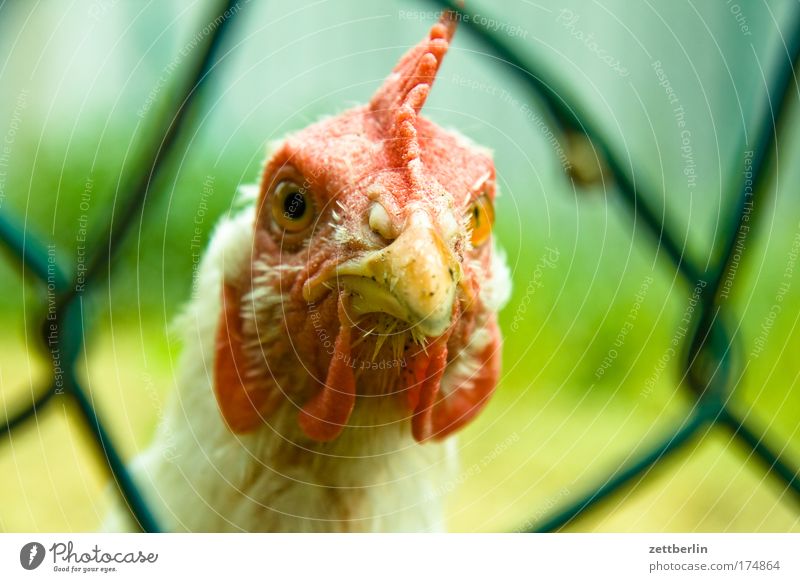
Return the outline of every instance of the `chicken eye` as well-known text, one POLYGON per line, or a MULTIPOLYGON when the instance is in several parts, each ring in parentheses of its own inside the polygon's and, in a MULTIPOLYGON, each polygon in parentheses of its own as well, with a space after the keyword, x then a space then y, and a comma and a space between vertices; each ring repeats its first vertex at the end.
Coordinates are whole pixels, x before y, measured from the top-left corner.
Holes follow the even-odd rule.
POLYGON ((278 226, 290 233, 298 233, 309 227, 313 219, 314 213, 314 205, 309 192, 305 188, 290 180, 283 180, 276 186, 272 201, 272 213, 273 219, 278 226))
POLYGON ((488 240, 491 234, 494 221, 494 211, 492 203, 485 194, 473 202, 468 209, 468 217, 471 233, 471 242, 474 247, 480 246, 488 240))

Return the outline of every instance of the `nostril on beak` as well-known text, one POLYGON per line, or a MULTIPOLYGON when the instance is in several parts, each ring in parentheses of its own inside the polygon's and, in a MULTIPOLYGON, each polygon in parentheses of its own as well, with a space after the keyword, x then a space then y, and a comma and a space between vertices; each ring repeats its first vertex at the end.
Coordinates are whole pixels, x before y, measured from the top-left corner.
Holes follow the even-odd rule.
POLYGON ((369 216, 369 226, 375 233, 388 240, 393 240, 397 237, 397 233, 391 220, 386 210, 382 204, 377 202, 372 205, 369 216))

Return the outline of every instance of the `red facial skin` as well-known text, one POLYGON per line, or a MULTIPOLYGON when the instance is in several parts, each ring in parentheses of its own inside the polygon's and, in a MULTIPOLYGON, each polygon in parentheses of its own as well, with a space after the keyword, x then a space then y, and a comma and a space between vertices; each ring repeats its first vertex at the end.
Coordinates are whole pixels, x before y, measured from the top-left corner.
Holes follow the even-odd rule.
MULTIPOLYGON (((221 412, 231 431, 244 434, 266 424, 277 407, 288 399, 298 407, 298 422, 306 437, 320 442, 336 439, 347 424, 358 397, 375 397, 373 386, 379 383, 385 394, 401 394, 415 440, 441 439, 465 424, 484 406, 495 387, 500 369, 500 341, 495 316, 480 300, 480 283, 490 277, 491 242, 472 247, 464 217, 471 205, 481 194, 494 201, 495 165, 488 154, 419 115, 455 27, 455 20, 447 15, 431 29, 430 36, 406 54, 368 105, 355 108, 290 135, 268 162, 262 175, 250 270, 237 279, 223 284, 223 309, 218 330, 215 366, 215 391, 221 412), (390 243, 369 229, 368 212, 374 202, 384 205, 394 232, 402 232, 411 211, 425 211, 438 233, 444 232, 457 216, 457 230, 443 239, 463 271, 449 329, 438 338, 428 338, 423 347, 406 340, 402 356, 408 365, 387 370, 365 370, 352 362, 371 362, 376 343, 372 337, 361 341, 365 322, 352 320, 346 291, 334 289, 310 303, 303 289, 309 280, 390 243), (276 184, 289 178, 313 194, 316 217, 307 232, 289 234, 276 225, 270 210, 276 184), (448 368, 466 349, 478 365, 470 377, 448 379, 448 368), (269 313, 246 296, 259 286, 266 286, 271 296, 283 295, 280 304, 269 313), (487 330, 490 340, 481 349, 469 349, 470 340, 478 329, 487 330), (281 325, 278 339, 262 340, 263 329, 281 325), (258 264, 269 266, 272 276, 259 278, 258 264), (248 326, 247 311, 261 313, 248 326), (355 236, 337 237, 336 229, 355 236)), ((391 350, 384 346, 374 360, 393 360, 391 350)))

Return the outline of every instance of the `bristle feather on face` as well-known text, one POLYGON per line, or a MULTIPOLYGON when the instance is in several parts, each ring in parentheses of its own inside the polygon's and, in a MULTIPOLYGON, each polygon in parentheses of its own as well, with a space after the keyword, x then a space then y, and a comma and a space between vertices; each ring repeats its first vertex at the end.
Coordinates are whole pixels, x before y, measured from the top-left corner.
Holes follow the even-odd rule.
POLYGON ((445 11, 440 21, 432 27, 427 39, 421 42, 404 56, 384 83, 374 95, 369 105, 370 110, 391 145, 388 149, 393 162, 398 166, 407 168, 411 180, 421 192, 420 147, 417 126, 418 115, 425 103, 439 68, 448 49, 456 27, 456 18, 453 12, 445 11))

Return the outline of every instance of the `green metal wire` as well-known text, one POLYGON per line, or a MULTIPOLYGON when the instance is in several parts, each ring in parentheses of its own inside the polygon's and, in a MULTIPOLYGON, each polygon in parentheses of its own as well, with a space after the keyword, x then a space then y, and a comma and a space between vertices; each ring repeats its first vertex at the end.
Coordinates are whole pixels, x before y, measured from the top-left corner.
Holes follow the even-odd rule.
POLYGON ((647 474, 656 465, 691 442, 713 419, 720 410, 705 403, 696 408, 677 430, 652 447, 644 456, 627 466, 623 466, 612 471, 610 475, 582 497, 548 517, 540 523, 534 523, 528 531, 535 532, 549 532, 559 530, 590 509, 598 507, 600 503, 647 474))
POLYGON ((430 0, 434 5, 469 16, 460 19, 461 25, 483 42, 508 73, 515 76, 528 87, 533 97, 553 121, 554 131, 563 133, 572 132, 585 136, 595 148, 596 155, 605 163, 618 186, 617 190, 638 220, 642 221, 648 233, 656 237, 659 249, 664 251, 673 264, 690 281, 700 280, 703 270, 685 252, 664 219, 656 210, 652 202, 656 198, 648 194, 646 186, 640 182, 636 182, 630 162, 626 163, 623 157, 618 156, 615 149, 593 122, 591 117, 581 107, 569 88, 547 74, 547 68, 533 57, 522 58, 509 39, 504 38, 492 30, 488 18, 481 19, 461 8, 461 2, 454 0, 430 0))
POLYGON ((11 219, 4 214, 0 213, 0 249, 4 245, 9 254, 15 261, 26 276, 31 276, 43 282, 49 281, 47 277, 51 276, 57 292, 62 292, 68 288, 70 281, 60 267, 55 269, 51 275, 48 272, 48 250, 40 241, 29 232, 22 228, 19 221, 11 219))

